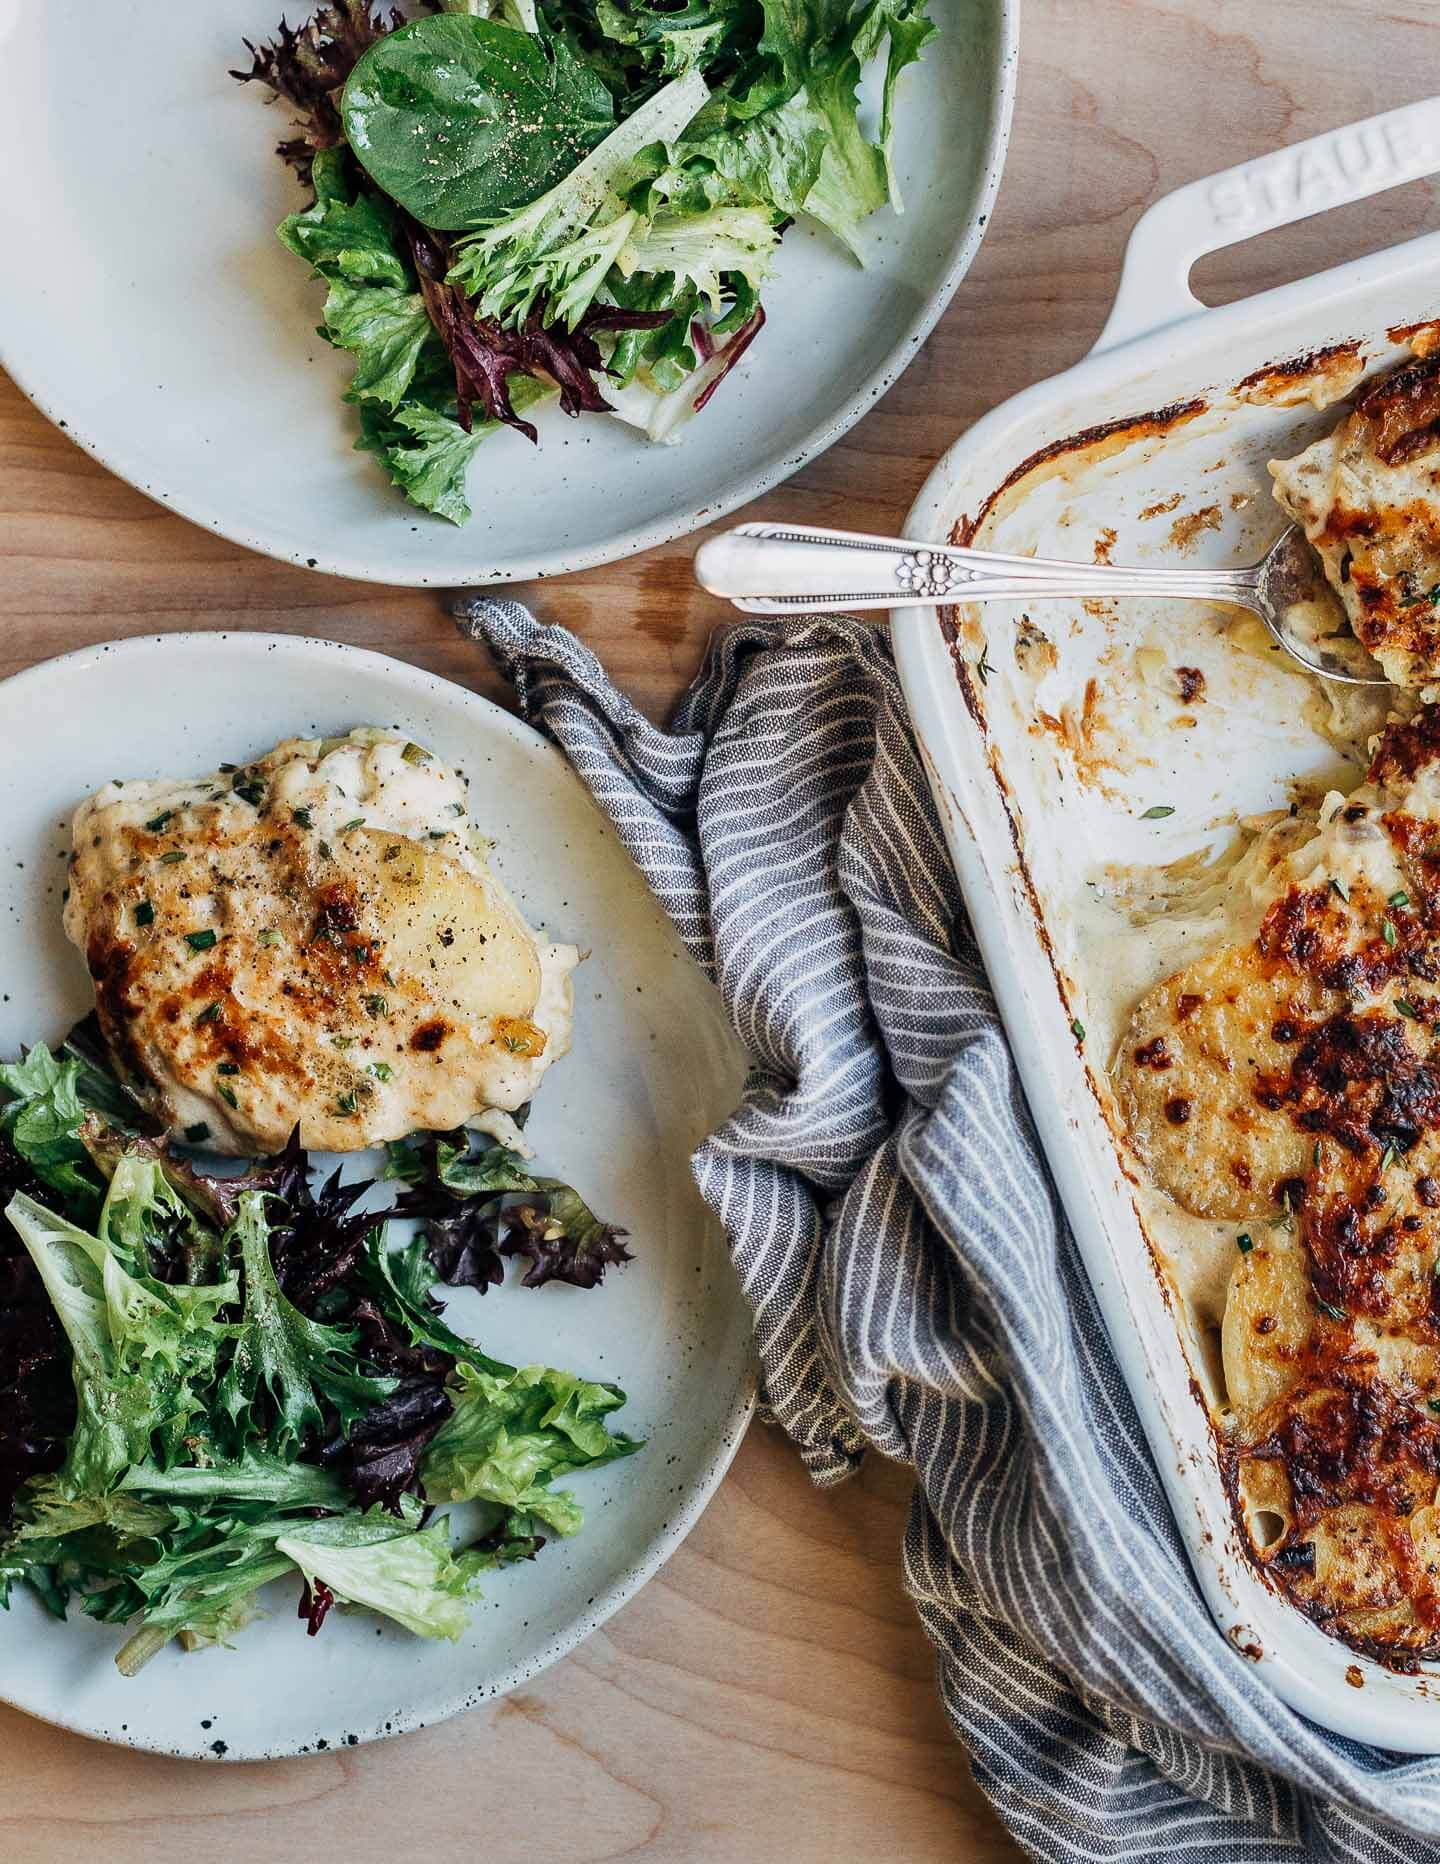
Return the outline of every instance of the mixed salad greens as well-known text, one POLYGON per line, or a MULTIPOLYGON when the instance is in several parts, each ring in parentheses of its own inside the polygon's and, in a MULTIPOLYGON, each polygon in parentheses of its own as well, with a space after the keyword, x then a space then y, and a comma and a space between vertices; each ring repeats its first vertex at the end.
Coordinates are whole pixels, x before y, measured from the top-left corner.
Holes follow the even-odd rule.
POLYGON ((526 1285, 558 1280, 589 1288, 627 1254, 620 1232, 595 1218, 571 1187, 531 1176, 517 1153, 458 1132, 392 1145, 386 1174, 402 1186, 394 1211, 420 1220, 412 1240, 391 1242, 384 1217, 362 1207, 372 1184, 332 1178, 317 1190, 301 1148, 222 1177, 156 1133, 110 1072, 92 1018, 57 1055, 38 1045, 0 1071, 0 1463, 0 1603, 23 1581, 60 1617, 74 1597, 92 1617, 131 1628, 116 1661, 130 1675, 174 1637, 188 1647, 227 1642, 257 1613, 259 1588, 286 1575, 300 1582, 300 1616, 314 1635, 335 1603, 371 1609, 426 1637, 459 1637, 484 1572, 526 1558, 582 1526, 578 1502, 554 1482, 641 1448, 605 1421, 626 1400, 618 1388, 544 1366, 514 1367, 490 1357, 449 1329, 432 1291, 437 1280, 484 1289, 502 1278, 506 1257, 527 1258, 526 1285), (479 1502, 466 1544, 434 1504, 479 1502))
POLYGON ((347 399, 359 407, 361 439, 413 503, 459 524, 469 516, 464 475, 480 439, 502 424, 537 439, 525 410, 552 393, 567 414, 616 411, 665 441, 705 405, 765 322, 759 294, 785 227, 802 212, 828 228, 860 258, 859 223, 884 205, 901 208, 892 155, 898 78, 936 32, 923 0, 416 0, 416 18, 360 0, 331 0, 298 29, 285 24, 237 78, 261 81, 293 107, 299 121, 279 152, 313 188, 313 204, 282 222, 279 238, 327 284, 321 334, 355 359, 347 399), (863 127, 856 93, 863 67, 883 55, 882 103, 874 137, 863 127))

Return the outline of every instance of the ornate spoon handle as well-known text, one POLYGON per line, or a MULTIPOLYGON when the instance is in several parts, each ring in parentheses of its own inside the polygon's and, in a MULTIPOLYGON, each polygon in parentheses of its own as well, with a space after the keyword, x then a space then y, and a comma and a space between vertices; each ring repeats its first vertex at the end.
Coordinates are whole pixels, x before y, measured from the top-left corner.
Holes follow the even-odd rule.
POLYGON ((1011 556, 950 545, 909 543, 896 539, 810 527, 754 522, 704 542, 695 556, 695 573, 703 587, 749 613, 828 612, 964 600, 1153 594, 1254 604, 1258 569, 1150 569, 1011 556))

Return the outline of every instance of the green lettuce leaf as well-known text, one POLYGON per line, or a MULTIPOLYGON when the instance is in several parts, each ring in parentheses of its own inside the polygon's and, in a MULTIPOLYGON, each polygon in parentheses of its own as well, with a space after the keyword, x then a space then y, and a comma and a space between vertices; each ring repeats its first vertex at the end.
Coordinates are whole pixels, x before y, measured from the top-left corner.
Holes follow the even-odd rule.
POLYGON ((264 1193, 248 1192, 242 1196, 232 1234, 242 1260, 245 1281, 244 1306, 231 1357, 217 1392, 216 1407, 229 1423, 231 1439, 238 1446, 255 1439, 280 1452, 303 1445, 321 1431, 326 1401, 335 1408, 344 1430, 394 1389, 395 1381, 362 1373, 356 1353, 356 1330, 323 1324, 301 1313, 282 1293, 270 1257, 264 1193))
POLYGON ((422 1531, 397 1534, 364 1545, 325 1544, 300 1527, 276 1541, 276 1550, 292 1560, 312 1586, 321 1582, 340 1600, 386 1615, 421 1637, 456 1640, 466 1628, 480 1572, 495 1563, 481 1554, 452 1552, 446 1522, 438 1521, 422 1531))
POLYGON ((359 402, 375 400, 393 412, 408 393, 424 353, 440 344, 420 293, 386 286, 356 285, 339 278, 330 284, 323 312, 323 331, 332 345, 356 357, 346 399, 359 402))
POLYGON ((907 66, 918 61, 938 29, 925 10, 929 0, 872 0, 856 33, 853 45, 854 54, 862 67, 879 52, 881 42, 888 38, 887 60, 883 86, 882 117, 879 144, 885 167, 890 202, 896 213, 904 210, 894 169, 893 146, 897 79, 907 66))
POLYGON ((206 1287, 174 1288, 128 1270, 107 1242, 82 1230, 20 1193, 5 1213, 34 1262, 71 1346, 78 1417, 57 1482, 65 1495, 102 1494, 129 1465, 155 1459, 165 1468, 179 1455, 196 1419, 203 1429, 205 1406, 201 1394, 214 1378, 217 1354, 227 1332, 215 1315, 237 1292, 233 1281, 206 1287))
POLYGON ((715 205, 724 199, 765 203, 784 217, 801 214, 820 174, 829 132, 825 117, 803 90, 753 117, 738 116, 729 97, 717 99, 718 108, 698 115, 677 151, 691 193, 678 188, 675 204, 695 208, 694 188, 701 189, 701 205, 715 205))
MULTIPOLYGON (((501 424, 477 420, 467 433, 454 416, 453 395, 445 407, 411 396, 389 412, 371 399, 360 406, 361 433, 355 448, 375 454, 394 484, 416 505, 459 526, 471 517, 465 479, 476 450, 501 424)), ((512 406, 520 414, 552 393, 551 387, 530 376, 517 374, 507 377, 512 406)))
MULTIPOLYGON (((84 1606, 89 1615, 120 1624, 139 1618, 139 1634, 150 1644, 184 1630, 196 1630, 210 1638, 264 1585, 295 1570, 295 1563, 276 1543, 292 1533, 315 1545, 362 1545, 396 1538, 396 1518, 377 1510, 365 1515, 355 1512, 315 1519, 299 1514, 282 1514, 259 1505, 201 1512, 175 1508, 170 1529, 155 1543, 150 1559, 126 1572, 119 1584, 88 1594, 84 1606)), ((116 1661, 126 1667, 124 1651, 116 1661)))
POLYGON ((152 1463, 128 1468, 113 1496, 131 1493, 196 1508, 215 1500, 230 1502, 263 1501, 278 1509, 320 1508, 344 1510, 350 1499, 340 1478, 329 1470, 310 1463, 299 1462, 250 1445, 237 1459, 179 1465, 164 1469, 152 1463))
POLYGON ((573 1496, 548 1487, 555 1478, 628 1456, 641 1447, 638 1441, 608 1432, 603 1417, 625 1403, 624 1393, 614 1386, 581 1380, 574 1375, 538 1366, 497 1373, 464 1362, 457 1367, 450 1389, 455 1409, 435 1437, 422 1462, 423 1492, 430 1502, 484 1500, 528 1514, 564 1537, 577 1532, 583 1518, 573 1496))
POLYGON ((87 1111, 76 1084, 82 1065, 77 1058, 56 1059, 44 1044, 36 1044, 20 1061, 0 1064, 0 1131, 20 1158, 30 1165, 38 1180, 85 1208, 98 1202, 102 1184, 78 1135, 87 1111))
POLYGON ((620 256, 620 268, 627 277, 635 273, 664 275, 674 280, 676 286, 692 284, 717 316, 721 309, 722 281, 726 275, 739 275, 755 290, 767 273, 780 239, 770 213, 755 207, 727 206, 696 214, 660 213, 632 238, 620 256))
POLYGON ((386 285, 403 289, 410 284, 410 274, 396 247, 392 212, 382 198, 364 189, 352 190, 346 184, 346 159, 342 149, 319 150, 313 159, 312 182, 316 197, 310 208, 287 217, 276 231, 281 242, 326 279, 344 279, 354 284, 386 285))
POLYGON ((346 398, 363 404, 374 400, 392 411, 410 391, 417 377, 443 376, 447 361, 411 269, 396 243, 393 210, 379 197, 347 185, 345 155, 338 149, 318 153, 312 173, 317 197, 312 207, 281 222, 277 235, 288 249, 307 261, 328 286, 321 329, 329 343, 353 356, 356 363, 346 398))
MULTIPOLYGON (((199 1218, 175 1187, 159 1158, 152 1153, 121 1153, 115 1163, 97 1227, 98 1234, 132 1273, 154 1274, 159 1266, 172 1263, 183 1266, 187 1283, 177 1284, 165 1277, 172 1299, 184 1304, 186 1285, 212 1281, 223 1267, 223 1253, 218 1233, 199 1218)), ((225 1282, 229 1302, 239 1298, 238 1283, 231 1278, 225 1282)))
POLYGON ((547 322, 564 322, 573 331, 595 298, 620 251, 639 225, 640 214, 626 206, 623 196, 638 177, 638 160, 652 144, 673 144, 709 95, 704 79, 694 70, 666 85, 617 128, 561 182, 527 206, 459 244, 449 277, 473 299, 478 313, 511 325, 522 322, 541 304, 547 322))

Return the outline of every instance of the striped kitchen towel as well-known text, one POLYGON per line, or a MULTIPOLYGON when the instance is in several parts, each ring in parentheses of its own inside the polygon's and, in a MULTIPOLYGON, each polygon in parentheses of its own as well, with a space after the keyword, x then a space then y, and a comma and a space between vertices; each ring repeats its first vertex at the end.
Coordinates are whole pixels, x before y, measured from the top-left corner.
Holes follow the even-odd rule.
POLYGON ((694 1159, 701 1190, 723 1221, 753 1314, 767 1401, 819 1483, 841 1480, 869 1445, 912 1465, 917 1478, 903 1553, 904 1580, 937 1651, 940 1692, 980 1783, 1023 1848, 1042 1860, 1207 1860, 1207 1864, 1440 1859, 1440 1761, 1403 1759, 1331 1737, 1281 1705, 1216 1629, 1201 1600, 1046 1172, 924 781, 883 629, 831 617, 745 623, 721 632, 668 734, 653 727, 616 690, 582 643, 509 601, 476 599, 457 606, 461 629, 489 645, 514 682, 522 710, 561 745, 722 995, 753 1062, 742 1106, 694 1159))

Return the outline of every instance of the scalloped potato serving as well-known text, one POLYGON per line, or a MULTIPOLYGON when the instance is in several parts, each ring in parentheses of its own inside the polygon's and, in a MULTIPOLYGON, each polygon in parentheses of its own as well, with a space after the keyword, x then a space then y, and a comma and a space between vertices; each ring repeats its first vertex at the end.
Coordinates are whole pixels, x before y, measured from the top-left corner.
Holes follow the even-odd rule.
POLYGON ((1350 414, 1298 456, 1271 464, 1276 499, 1302 524, 1353 631, 1397 688, 1422 691, 1440 676, 1440 354, 1423 354, 1382 376, 1361 395, 1350 414))
POLYGON ((1258 1559, 1302 1610, 1353 1645, 1401 1666, 1440 1650, 1440 1287, 1440 706, 1386 728, 1361 787, 1283 821, 1238 876, 1228 941, 1166 978, 1141 998, 1120 1045, 1115 1082, 1132 1141, 1156 1184, 1193 1216, 1233 1224, 1234 1249, 1219 1338, 1228 1408, 1222 1441, 1239 1509, 1258 1559))
POLYGON ((470 825, 464 780, 424 748, 383 730, 363 727, 335 740, 289 740, 254 762, 192 780, 109 782, 75 814, 65 930, 87 959, 104 1036, 128 1085, 171 1131, 222 1152, 254 1154, 281 1150, 298 1121, 304 1147, 349 1152, 418 1131, 484 1124, 512 1142, 519 1138, 507 1116, 529 1100, 545 1070, 569 1048, 574 946, 547 944, 531 930, 489 866, 484 841, 470 825))

